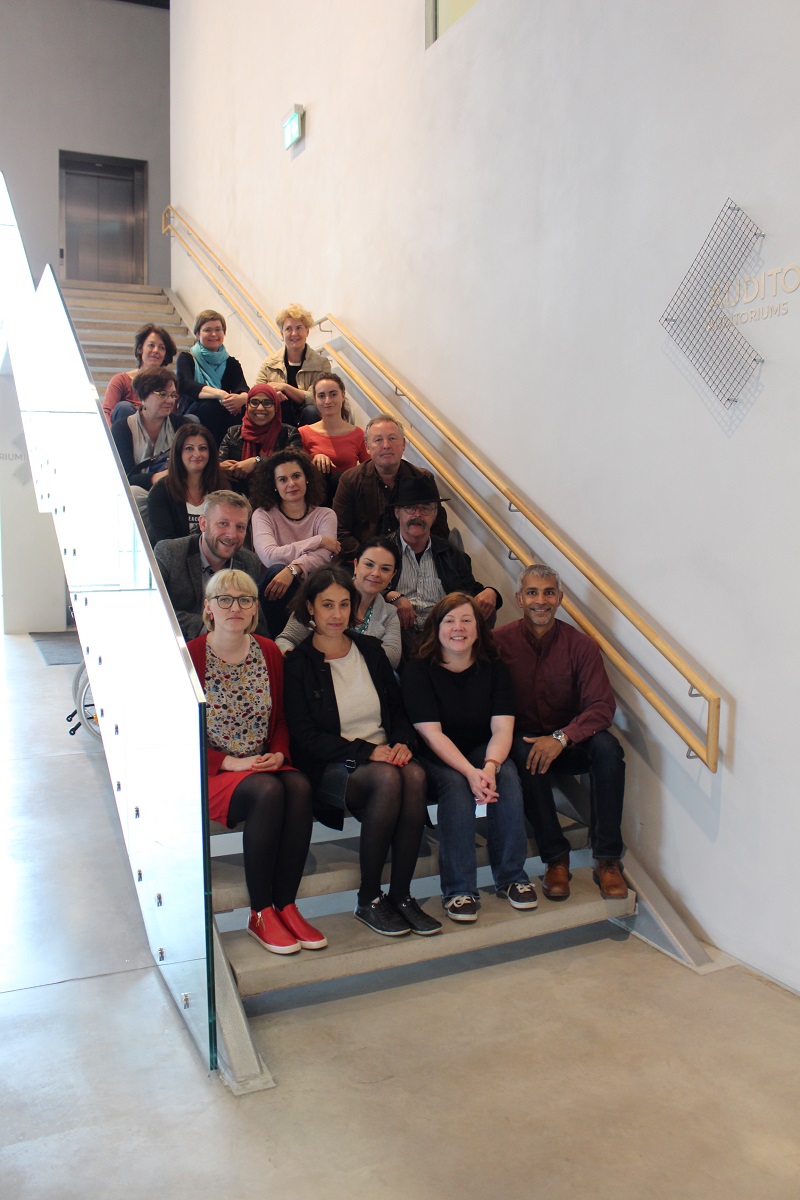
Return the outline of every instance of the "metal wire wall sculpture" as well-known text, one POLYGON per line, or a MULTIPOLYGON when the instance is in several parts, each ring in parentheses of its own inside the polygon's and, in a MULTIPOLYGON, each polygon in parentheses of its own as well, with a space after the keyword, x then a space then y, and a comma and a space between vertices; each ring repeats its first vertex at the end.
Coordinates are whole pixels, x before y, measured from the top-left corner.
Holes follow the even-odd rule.
POLYGON ((764 233, 730 197, 720 212, 694 261, 659 321, 708 386, 726 407, 736 401, 762 358, 742 335, 722 308, 721 298, 764 233))

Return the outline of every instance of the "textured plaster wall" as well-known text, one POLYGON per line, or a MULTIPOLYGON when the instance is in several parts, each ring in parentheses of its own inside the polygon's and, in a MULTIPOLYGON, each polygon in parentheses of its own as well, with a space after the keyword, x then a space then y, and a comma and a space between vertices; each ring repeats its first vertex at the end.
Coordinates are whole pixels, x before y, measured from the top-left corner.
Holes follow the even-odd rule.
MULTIPOLYGON (((767 0, 757 10, 743 0, 642 4, 636 0, 481 0, 431 50, 424 50, 424 4, 400 0, 307 1, 301 14, 269 0, 240 0, 223 15, 211 0, 172 0, 172 198, 273 311, 290 298, 339 315, 487 455, 723 693, 722 762, 717 776, 686 760, 681 742, 623 685, 620 720, 629 758, 625 837, 696 929, 719 946, 797 989, 800 985, 800 950, 792 853, 800 832, 793 740, 800 647, 795 616, 800 290, 786 296, 786 312, 742 329, 765 359, 755 397, 731 416, 699 389, 693 372, 677 361, 658 319, 729 194, 765 229, 764 270, 800 262, 800 162, 796 150, 798 9, 787 1, 767 0), (306 145, 294 156, 281 149, 280 120, 296 101, 308 107, 306 145), (197 67, 211 30, 218 59, 237 65, 229 86, 213 90, 197 67)), ((651 657, 570 568, 565 581, 638 661, 650 668, 651 657)), ((173 283, 195 309, 212 299, 177 251, 173 257, 173 283)), ((698 719, 704 709, 670 673, 654 667, 665 688, 698 719)))

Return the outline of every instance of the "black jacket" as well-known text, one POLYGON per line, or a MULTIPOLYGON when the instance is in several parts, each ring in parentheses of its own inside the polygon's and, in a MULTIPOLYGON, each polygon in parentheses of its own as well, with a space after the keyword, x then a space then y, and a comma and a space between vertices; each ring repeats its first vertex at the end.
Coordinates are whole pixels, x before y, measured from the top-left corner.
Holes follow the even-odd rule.
MULTIPOLYGON (((242 461, 243 442, 240 423, 228 429, 219 448, 219 458, 221 462, 231 460, 238 462, 242 461)), ((277 437, 273 454, 289 446, 295 446, 302 450, 302 439, 297 428, 293 425, 282 424, 277 437)))
MULTIPOLYGON (((330 666, 322 653, 313 646, 311 636, 284 657, 284 709, 290 731, 292 762, 307 774, 316 788, 327 765, 334 762, 362 765, 368 761, 375 745, 359 739, 350 741, 342 737, 340 719, 330 666)), ((348 632, 365 661, 380 701, 381 722, 390 744, 403 743, 413 750, 417 742, 416 734, 405 712, 398 683, 379 641, 371 636, 348 632)))
MULTIPOLYGON (((471 561, 468 555, 448 541, 431 533, 431 545, 436 571, 446 594, 453 592, 463 592, 471 596, 475 596, 485 589, 486 585, 474 579, 471 561)), ((497 596, 497 610, 501 607, 503 602, 502 597, 496 589, 492 588, 497 596)), ((399 532, 392 536, 402 554, 399 532)))

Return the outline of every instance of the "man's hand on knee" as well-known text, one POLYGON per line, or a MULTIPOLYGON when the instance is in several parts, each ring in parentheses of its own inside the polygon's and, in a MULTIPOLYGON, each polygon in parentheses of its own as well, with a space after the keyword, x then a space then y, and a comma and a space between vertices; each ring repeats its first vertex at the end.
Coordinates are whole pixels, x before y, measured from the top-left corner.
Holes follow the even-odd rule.
POLYGON ((532 774, 541 773, 546 773, 552 763, 563 750, 562 743, 551 735, 545 735, 537 737, 524 737, 523 740, 531 746, 526 762, 526 767, 532 774))

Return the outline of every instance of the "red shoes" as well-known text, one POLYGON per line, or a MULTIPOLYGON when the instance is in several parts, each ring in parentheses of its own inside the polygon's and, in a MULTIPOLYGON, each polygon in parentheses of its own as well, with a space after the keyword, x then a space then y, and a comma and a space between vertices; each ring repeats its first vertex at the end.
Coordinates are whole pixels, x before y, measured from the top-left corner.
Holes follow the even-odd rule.
POLYGON ((274 909, 270 907, 260 911, 252 910, 246 932, 270 952, 283 955, 299 952, 301 948, 299 941, 292 935, 283 923, 274 909))
POLYGON ((327 939, 322 932, 308 923, 304 918, 294 903, 279 909, 274 910, 281 922, 303 949, 316 950, 325 948, 328 944, 327 939))
POLYGON ((295 904, 289 904, 281 910, 271 907, 258 911, 252 909, 246 932, 270 952, 283 955, 295 953, 302 948, 316 950, 325 948, 328 944, 326 937, 303 918, 295 904))

